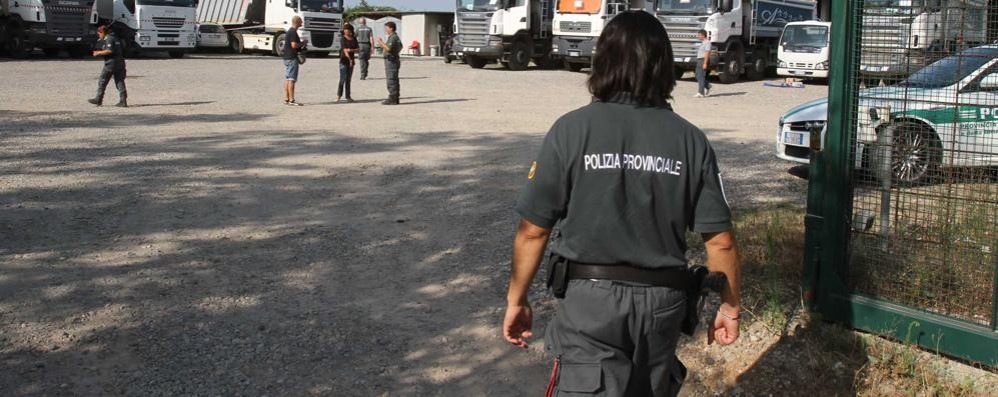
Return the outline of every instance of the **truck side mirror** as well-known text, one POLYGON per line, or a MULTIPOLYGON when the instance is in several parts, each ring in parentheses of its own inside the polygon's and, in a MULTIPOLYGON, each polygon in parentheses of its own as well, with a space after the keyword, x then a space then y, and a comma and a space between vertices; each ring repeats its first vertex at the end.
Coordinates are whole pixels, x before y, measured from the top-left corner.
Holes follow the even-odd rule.
POLYGON ((733 0, 718 0, 718 11, 722 13, 730 12, 734 9, 733 0))
POLYGON ((979 85, 980 86, 980 90, 985 91, 991 91, 998 90, 998 73, 993 73, 988 75, 982 79, 979 85))

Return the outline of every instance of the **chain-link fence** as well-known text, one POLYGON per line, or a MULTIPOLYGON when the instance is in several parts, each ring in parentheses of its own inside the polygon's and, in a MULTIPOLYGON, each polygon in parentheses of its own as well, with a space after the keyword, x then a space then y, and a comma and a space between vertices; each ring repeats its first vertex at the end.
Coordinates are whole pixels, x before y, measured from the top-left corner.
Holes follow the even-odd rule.
POLYGON ((852 44, 841 53, 848 62, 837 69, 848 74, 837 83, 850 85, 839 92, 853 94, 839 99, 848 116, 843 118, 840 132, 848 137, 843 151, 851 173, 843 201, 850 202, 846 266, 838 270, 847 292, 959 321, 994 338, 998 247, 998 45, 994 44, 998 27, 998 0, 867 0, 849 2, 836 24, 844 22, 852 44))

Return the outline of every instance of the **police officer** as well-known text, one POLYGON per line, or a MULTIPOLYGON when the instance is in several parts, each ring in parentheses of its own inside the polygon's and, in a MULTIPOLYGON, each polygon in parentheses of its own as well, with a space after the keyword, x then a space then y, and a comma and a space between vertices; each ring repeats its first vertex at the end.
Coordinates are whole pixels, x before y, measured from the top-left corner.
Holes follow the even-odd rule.
POLYGON ((396 33, 397 28, 395 22, 387 22, 385 25, 385 32, 388 36, 388 40, 386 43, 380 36, 378 39, 378 44, 384 51, 384 58, 386 73, 387 86, 389 93, 388 98, 381 103, 387 105, 399 105, 400 91, 399 72, 401 67, 400 54, 403 46, 400 39, 396 33))
POLYGON ((96 57, 99 56, 104 56, 104 65, 100 75, 96 96, 87 102, 98 106, 102 105, 106 87, 112 76, 119 94, 119 102, 114 106, 119 107, 127 107, 127 92, 125 83, 126 75, 126 67, 121 40, 106 26, 100 26, 97 30, 99 40, 98 45, 99 47, 93 51, 92 55, 96 57))
POLYGON ((366 80, 368 75, 369 62, 372 49, 374 46, 374 37, 373 30, 367 26, 366 18, 359 18, 359 26, 356 30, 356 36, 359 46, 359 56, 357 60, 360 68, 360 80, 366 80))
POLYGON ((557 263, 567 264, 565 272, 553 271, 555 284, 562 273, 568 281, 563 297, 558 301, 557 315, 546 328, 545 348, 554 361, 548 395, 671 396, 679 392, 686 371, 675 355, 690 280, 686 257, 686 230, 701 233, 706 243, 710 271, 724 273, 728 280, 722 288, 722 303, 708 332, 708 343, 732 344, 738 337, 740 274, 731 220, 715 156, 705 133, 672 111, 668 101, 675 86, 671 45, 662 24, 646 12, 625 12, 613 18, 599 38, 600 52, 596 55, 588 85, 595 101, 560 118, 546 136, 515 207, 522 218, 515 237, 503 335, 509 343, 524 348, 533 333, 528 291, 555 225, 560 225, 551 249, 557 263))

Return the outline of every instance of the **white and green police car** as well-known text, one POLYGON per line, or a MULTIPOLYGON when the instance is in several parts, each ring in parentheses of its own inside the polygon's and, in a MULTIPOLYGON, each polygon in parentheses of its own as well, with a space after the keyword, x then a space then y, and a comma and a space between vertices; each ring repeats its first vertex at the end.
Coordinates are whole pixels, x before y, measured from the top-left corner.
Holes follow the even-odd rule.
MULTIPOLYGON (((856 165, 879 163, 868 161, 886 150, 866 150, 888 130, 891 134, 891 163, 894 180, 903 184, 917 184, 927 182, 935 170, 943 166, 961 167, 998 165, 998 45, 990 45, 966 50, 928 65, 897 85, 860 90, 857 126, 857 148, 856 165)), ((823 140, 827 114, 827 98, 802 104, 788 111, 780 120, 776 149, 779 158, 807 164, 810 154, 810 132, 819 129, 823 140)))

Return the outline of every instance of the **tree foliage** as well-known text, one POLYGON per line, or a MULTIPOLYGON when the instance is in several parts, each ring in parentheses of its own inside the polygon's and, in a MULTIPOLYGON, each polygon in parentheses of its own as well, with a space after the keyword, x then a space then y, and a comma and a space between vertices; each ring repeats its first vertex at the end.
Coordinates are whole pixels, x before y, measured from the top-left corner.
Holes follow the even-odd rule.
POLYGON ((399 11, 395 8, 390 6, 373 6, 368 4, 367 0, 361 0, 357 6, 353 7, 347 8, 345 12, 345 21, 353 21, 359 14, 370 12, 394 12, 399 11))

